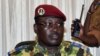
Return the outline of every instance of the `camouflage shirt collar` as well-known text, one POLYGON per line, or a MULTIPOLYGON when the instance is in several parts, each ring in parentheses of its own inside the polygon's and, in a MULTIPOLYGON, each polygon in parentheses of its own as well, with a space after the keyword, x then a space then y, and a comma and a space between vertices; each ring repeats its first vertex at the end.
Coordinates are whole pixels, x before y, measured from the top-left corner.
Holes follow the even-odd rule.
POLYGON ((49 54, 47 48, 43 47, 40 45, 39 44, 37 41, 35 47, 34 45, 34 50, 33 51, 34 55, 40 54, 43 55, 50 55, 55 56, 55 55, 60 53, 63 52, 65 53, 64 49, 65 47, 64 48, 63 44, 64 46, 63 41, 58 48, 58 51, 52 54, 49 54))

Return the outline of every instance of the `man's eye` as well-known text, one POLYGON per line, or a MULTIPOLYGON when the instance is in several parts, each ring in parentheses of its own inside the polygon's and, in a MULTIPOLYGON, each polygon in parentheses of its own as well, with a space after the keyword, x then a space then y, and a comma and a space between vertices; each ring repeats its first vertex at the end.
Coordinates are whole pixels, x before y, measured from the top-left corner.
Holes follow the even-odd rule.
POLYGON ((47 26, 52 26, 52 23, 47 23, 47 26))
POLYGON ((58 26, 63 26, 65 24, 63 23, 59 23, 58 26))
POLYGON ((38 23, 38 25, 42 26, 46 26, 46 24, 44 23, 38 23))

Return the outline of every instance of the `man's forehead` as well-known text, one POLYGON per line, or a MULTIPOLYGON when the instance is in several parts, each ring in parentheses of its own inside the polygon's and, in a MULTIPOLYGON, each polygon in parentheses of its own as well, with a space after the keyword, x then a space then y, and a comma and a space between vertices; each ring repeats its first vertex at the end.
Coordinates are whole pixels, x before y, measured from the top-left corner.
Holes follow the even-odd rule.
POLYGON ((40 17, 39 16, 38 21, 50 21, 48 20, 57 21, 65 21, 60 18, 51 16, 46 16, 48 17, 40 17))

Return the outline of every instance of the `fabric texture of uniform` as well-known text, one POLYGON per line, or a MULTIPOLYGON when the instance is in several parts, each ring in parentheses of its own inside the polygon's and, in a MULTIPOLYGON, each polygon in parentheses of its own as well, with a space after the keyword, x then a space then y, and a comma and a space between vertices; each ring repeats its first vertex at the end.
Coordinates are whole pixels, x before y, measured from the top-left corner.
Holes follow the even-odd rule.
MULTIPOLYGON (((15 51, 9 52, 9 56, 92 56, 89 51, 89 50, 90 49, 85 46, 83 46, 79 44, 74 42, 73 42, 66 41, 62 42, 60 46, 58 48, 57 52, 48 53, 48 50, 45 48, 41 46, 36 42, 35 43, 37 44, 27 46, 27 47, 23 46, 25 47, 19 46, 23 49, 20 49, 15 51), (31 48, 31 51, 30 49, 30 48, 31 48), (32 46, 30 47, 29 46, 30 46, 32 46), (31 47, 34 47, 32 48, 31 47)), ((19 47, 18 46, 18 48, 19 48, 19 47)))

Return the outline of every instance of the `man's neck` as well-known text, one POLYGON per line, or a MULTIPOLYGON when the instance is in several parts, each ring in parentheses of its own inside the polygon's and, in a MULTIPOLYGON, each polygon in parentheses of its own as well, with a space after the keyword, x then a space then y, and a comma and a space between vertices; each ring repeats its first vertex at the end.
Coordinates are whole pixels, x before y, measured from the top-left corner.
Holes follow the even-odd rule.
POLYGON ((41 47, 45 48, 49 51, 47 52, 57 52, 59 50, 59 46, 49 46, 42 43, 38 43, 41 47))

